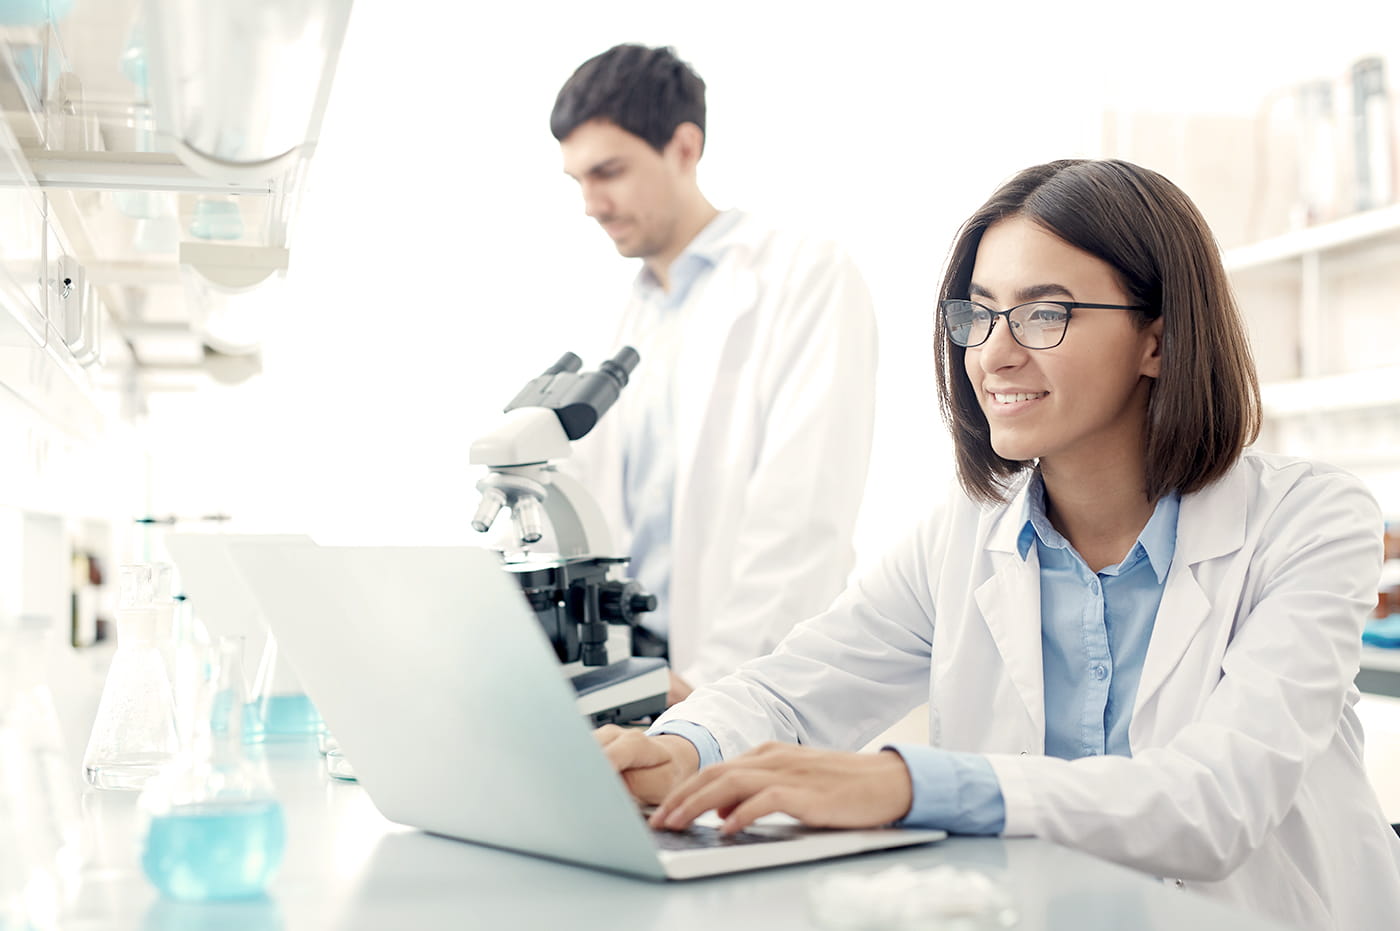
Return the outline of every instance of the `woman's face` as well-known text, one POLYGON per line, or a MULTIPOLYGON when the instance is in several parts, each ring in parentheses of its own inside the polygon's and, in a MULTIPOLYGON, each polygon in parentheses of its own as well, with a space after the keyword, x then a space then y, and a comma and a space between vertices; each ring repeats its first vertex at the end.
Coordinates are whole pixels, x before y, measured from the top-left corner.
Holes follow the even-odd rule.
MULTIPOLYGON (((1160 317, 1145 329, 1137 330, 1128 311, 1074 308, 1062 343, 1051 349, 1026 349, 1014 341, 1004 318, 997 318, 987 342, 965 351, 966 372, 990 426, 992 447, 1002 458, 1019 461, 1040 459, 1042 469, 1085 466, 1090 472, 1120 460, 1141 461, 1150 381, 1160 374, 1160 317)), ((1035 299, 1126 305, 1134 305, 1109 264, 1074 247, 1028 219, 1015 217, 995 223, 984 232, 975 258, 969 297, 991 309, 1000 311, 1035 299)))

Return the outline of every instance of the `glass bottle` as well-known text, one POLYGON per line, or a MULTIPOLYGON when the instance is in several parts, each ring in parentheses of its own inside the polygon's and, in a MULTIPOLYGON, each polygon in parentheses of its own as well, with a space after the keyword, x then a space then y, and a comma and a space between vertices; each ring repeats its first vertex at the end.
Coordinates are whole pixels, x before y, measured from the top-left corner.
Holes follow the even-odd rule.
POLYGON ((56 927, 61 909, 76 893, 81 856, 76 794, 70 792, 58 719, 43 674, 45 665, 43 628, 0 618, 0 927, 40 931, 56 927))
MULTIPOLYGON (((281 806, 273 795, 265 768, 247 755, 242 738, 243 707, 246 703, 242 666, 242 640, 221 636, 213 649, 190 648, 186 653, 201 656, 193 665, 197 694, 186 740, 175 763, 142 794, 141 810, 149 820, 141 861, 144 872, 167 898, 183 901, 228 900, 260 896, 281 862, 285 846, 285 827, 281 806)), ((182 661, 181 679, 189 666, 182 661)))
POLYGON ((106 679, 82 765, 85 778, 93 787, 107 789, 140 789, 172 759, 178 747, 173 693, 165 655, 169 632, 161 629, 161 613, 154 605, 153 574, 150 566, 122 566, 118 609, 116 613, 117 649, 106 679))

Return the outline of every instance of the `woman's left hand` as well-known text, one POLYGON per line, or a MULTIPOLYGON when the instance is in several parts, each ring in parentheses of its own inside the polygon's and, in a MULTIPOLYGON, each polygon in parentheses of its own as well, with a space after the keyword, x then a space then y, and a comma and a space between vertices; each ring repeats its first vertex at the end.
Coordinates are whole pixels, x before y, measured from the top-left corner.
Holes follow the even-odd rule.
POLYGON ((903 758, 891 750, 873 754, 830 751, 780 743, 767 743, 733 760, 705 768, 674 788, 648 820, 652 827, 683 831, 702 813, 714 808, 724 820, 723 833, 737 832, 763 816, 780 811, 813 827, 859 828, 886 825, 907 815, 912 803, 912 783, 903 758))

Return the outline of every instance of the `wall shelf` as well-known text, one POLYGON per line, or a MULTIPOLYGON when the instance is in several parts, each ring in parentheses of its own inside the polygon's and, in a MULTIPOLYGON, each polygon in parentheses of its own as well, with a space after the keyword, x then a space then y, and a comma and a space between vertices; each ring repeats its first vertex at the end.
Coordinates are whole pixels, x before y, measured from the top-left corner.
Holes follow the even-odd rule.
POLYGON ((1294 231, 1247 245, 1227 250, 1223 256, 1226 271, 1233 274, 1351 246, 1361 245, 1392 236, 1400 237, 1400 203, 1294 231))
POLYGON ((1363 409, 1390 408, 1400 406, 1400 364, 1346 373, 1270 383, 1260 386, 1265 415, 1272 417, 1289 417, 1308 414, 1363 409))

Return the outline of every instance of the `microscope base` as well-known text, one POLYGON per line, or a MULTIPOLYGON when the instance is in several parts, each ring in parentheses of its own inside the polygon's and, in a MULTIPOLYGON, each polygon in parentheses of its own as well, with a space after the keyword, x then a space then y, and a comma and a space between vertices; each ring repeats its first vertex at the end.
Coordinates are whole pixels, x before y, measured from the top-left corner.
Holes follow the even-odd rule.
POLYGON ((668 667, 665 661, 658 658, 633 657, 605 666, 592 668, 570 678, 578 696, 577 705, 580 712, 596 727, 608 723, 624 723, 648 716, 658 715, 665 709, 670 680, 668 667))

